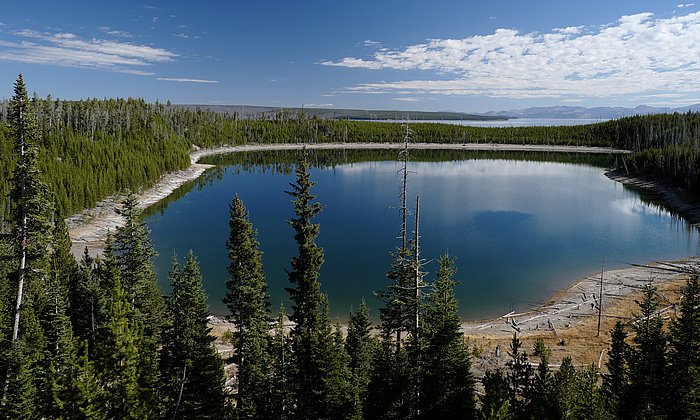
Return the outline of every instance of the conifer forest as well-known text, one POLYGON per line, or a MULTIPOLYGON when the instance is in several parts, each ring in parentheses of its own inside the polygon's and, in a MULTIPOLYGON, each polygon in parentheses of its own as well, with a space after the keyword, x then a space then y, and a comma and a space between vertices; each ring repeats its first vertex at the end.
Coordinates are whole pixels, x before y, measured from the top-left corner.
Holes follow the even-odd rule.
MULTIPOLYGON (((593 419, 700 418, 700 271, 689 271, 676 316, 665 322, 659 315, 660 297, 655 287, 645 287, 633 321, 616 323, 604 368, 578 365, 568 357, 558 367, 549 366, 550 349, 540 340, 526 346, 515 333, 505 354, 506 366, 477 377, 472 370, 473 350, 464 338, 454 289, 460 276, 450 255, 421 255, 418 211, 409 215, 406 209, 420 206, 404 193, 395 249, 388 249, 384 288, 377 292, 381 308, 358 301, 345 326, 334 322, 320 273, 325 254, 315 241, 322 227, 315 221, 323 206, 316 198, 307 159, 293 163, 295 179, 286 192, 295 215, 287 222, 297 248, 287 267, 290 307, 271 308, 257 233, 242 198, 232 192, 229 210, 229 237, 225 244, 229 261, 224 302, 234 330, 230 336, 236 370, 233 387, 225 387, 224 362, 214 346, 198 257, 192 253, 173 257, 169 278, 172 289, 167 296, 159 289, 153 267, 155 252, 135 194, 157 182, 164 174, 189 167, 191 151, 219 146, 261 143, 402 143, 408 132, 398 123, 328 119, 279 111, 255 120, 137 99, 69 100, 31 97, 21 74, 14 83, 14 95, 0 107, 0 418, 21 419, 593 419), (110 234, 103 254, 93 258, 87 251, 78 261, 71 253, 71 241, 63 219, 117 193, 125 197, 118 210, 126 222, 110 234), (426 257, 438 260, 438 272, 426 276, 421 267, 426 257)), ((694 194, 700 194, 700 113, 632 116, 584 126, 486 128, 430 123, 410 123, 410 137, 422 143, 493 143, 583 145, 632 150, 619 165, 627 174, 666 180, 694 194)))

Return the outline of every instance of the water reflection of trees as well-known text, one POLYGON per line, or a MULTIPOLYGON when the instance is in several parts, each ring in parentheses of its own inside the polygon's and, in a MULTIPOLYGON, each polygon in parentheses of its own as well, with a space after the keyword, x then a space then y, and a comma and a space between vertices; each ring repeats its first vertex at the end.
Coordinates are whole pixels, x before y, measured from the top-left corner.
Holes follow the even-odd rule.
MULTIPOLYGON (((223 179, 226 174, 252 173, 289 175, 293 173, 295 165, 302 153, 306 153, 311 167, 320 168, 333 168, 340 165, 362 162, 389 161, 397 159, 397 149, 339 149, 321 150, 312 149, 304 151, 298 150, 275 150, 238 152, 202 157, 198 163, 217 165, 207 170, 197 179, 184 184, 171 193, 168 197, 154 204, 145 210, 144 217, 164 212, 170 203, 178 200, 195 188, 199 190, 223 179)), ((471 151, 461 150, 418 149, 410 151, 412 162, 448 162, 480 159, 529 161, 538 162, 552 162, 589 165, 604 169, 616 167, 619 157, 612 154, 594 154, 516 151, 471 151)))

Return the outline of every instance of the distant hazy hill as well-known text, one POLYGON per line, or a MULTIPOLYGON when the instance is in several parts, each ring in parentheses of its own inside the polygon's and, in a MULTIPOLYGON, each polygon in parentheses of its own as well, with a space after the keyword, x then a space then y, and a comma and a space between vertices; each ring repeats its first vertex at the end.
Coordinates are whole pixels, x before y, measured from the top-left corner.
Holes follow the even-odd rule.
MULTIPOLYGON (((367 110, 345 109, 315 108, 304 108, 303 111, 306 115, 332 119, 384 120, 400 120, 406 118, 414 120, 503 120, 508 118, 500 115, 479 115, 454 112, 399 111, 395 110, 367 110)), ((300 112, 302 108, 288 108, 238 105, 176 105, 184 108, 191 109, 199 108, 231 115, 236 114, 243 118, 250 118, 273 117, 283 111, 294 115, 300 112)))
POLYGON ((568 106, 536 107, 524 109, 501 111, 493 111, 482 114, 488 116, 501 116, 515 118, 536 118, 589 119, 610 119, 623 117, 627 116, 678 112, 683 113, 690 111, 696 112, 700 110, 700 104, 677 108, 659 107, 654 107, 643 105, 638 106, 634 108, 614 107, 597 107, 589 108, 577 106, 568 106))

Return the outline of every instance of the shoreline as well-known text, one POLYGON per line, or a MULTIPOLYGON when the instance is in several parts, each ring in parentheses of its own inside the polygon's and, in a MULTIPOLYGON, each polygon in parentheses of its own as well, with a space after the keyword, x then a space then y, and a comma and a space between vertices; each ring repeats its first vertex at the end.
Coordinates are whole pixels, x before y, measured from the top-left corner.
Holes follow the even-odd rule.
POLYGON ((638 176, 630 176, 623 171, 618 169, 604 173, 608 178, 621 183, 626 186, 643 191, 649 191, 659 196, 671 212, 679 214, 691 224, 696 225, 700 224, 700 199, 694 196, 688 191, 676 185, 669 181, 652 177, 638 176))
MULTIPOLYGON (((525 336, 546 333, 555 330, 562 333, 579 328, 582 322, 598 316, 595 306, 600 283, 599 274, 592 274, 579 279, 574 279, 568 288, 557 293, 539 307, 519 314, 511 313, 494 319, 481 321, 464 320, 462 326, 465 336, 478 341, 508 340, 515 331, 525 336)), ((393 143, 336 143, 306 144, 287 144, 227 146, 211 149, 197 149, 190 154, 191 166, 185 170, 165 174, 157 184, 138 195, 139 207, 145 208, 163 199, 180 186, 199 177, 203 172, 214 166, 197 163, 200 158, 213 155, 249 151, 316 149, 400 149, 404 145, 393 143)), ((123 224, 123 220, 115 211, 120 197, 111 197, 102 201, 95 207, 66 219, 72 243, 72 253, 80 258, 86 246, 93 256, 103 251, 105 238, 108 232, 123 224)), ((641 285, 648 281, 653 270, 655 283, 665 284, 677 282, 681 275, 643 267, 631 267, 607 272, 604 277, 604 297, 610 293, 612 300, 627 297, 640 290, 641 285)), ((440 144, 416 143, 408 146, 412 149, 477 150, 492 151, 540 151, 582 153, 630 153, 629 151, 591 147, 499 144, 440 144)), ((690 257, 673 263, 683 265, 700 264, 700 257, 690 257)), ((631 183, 631 177, 624 181, 608 175, 611 179, 624 183, 631 183)), ((646 184, 636 185, 641 188, 649 188, 646 184)))
MULTIPOLYGON (((233 146, 225 146, 209 149, 196 149, 190 153, 191 165, 187 169, 164 174, 154 186, 138 194, 139 208, 143 209, 165 198, 182 185, 197 178, 214 165, 198 164, 198 160, 206 156, 238 152, 312 149, 314 150, 351 149, 401 149, 404 145, 400 143, 317 143, 311 144, 299 143, 293 144, 286 143, 282 144, 256 144, 233 146)), ((122 196, 111 196, 99 202, 94 208, 69 216, 66 220, 72 244, 71 251, 76 258, 80 259, 86 247, 89 253, 93 257, 103 251, 107 233, 124 224, 123 220, 115 211, 121 200, 122 196)), ((627 154, 631 151, 598 147, 503 144, 481 143, 448 144, 444 143, 409 143, 409 149, 426 150, 432 149, 439 150, 490 151, 529 151, 606 154, 612 153, 627 154)))

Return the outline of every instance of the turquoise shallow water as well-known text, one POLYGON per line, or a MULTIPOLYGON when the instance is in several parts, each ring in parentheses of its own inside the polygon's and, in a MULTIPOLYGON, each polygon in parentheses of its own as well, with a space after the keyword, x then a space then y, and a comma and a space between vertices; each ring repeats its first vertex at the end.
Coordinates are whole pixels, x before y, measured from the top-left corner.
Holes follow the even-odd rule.
MULTIPOLYGON (((414 203, 416 194, 421 196, 421 246, 429 281, 437 269, 435 259, 445 251, 457 259, 459 285, 457 289, 462 317, 472 319, 489 317, 536 306, 581 276, 600 271, 604 259, 607 270, 631 263, 698 255, 699 241, 697 230, 654 204, 645 203, 638 194, 605 177, 603 168, 579 164, 482 159, 446 162, 413 162, 409 168, 409 203, 414 203)), ((245 170, 229 166, 220 180, 194 189, 147 219, 159 256, 155 263, 161 285, 167 291, 167 274, 174 251, 182 258, 191 247, 199 258, 212 313, 223 314, 227 259, 225 245, 228 234, 228 205, 236 192, 244 201, 259 234, 273 310, 287 298, 288 283, 285 270, 295 250, 292 230, 286 222, 294 210, 285 191, 293 177, 260 166, 245 170)), ((372 294, 388 285, 384 275, 392 263, 390 253, 397 247, 399 228, 399 165, 391 160, 338 165, 332 168, 312 168, 312 179, 318 183, 314 190, 325 210, 315 220, 322 225, 318 243, 326 251, 321 276, 322 289, 329 295, 333 317, 345 318, 350 308, 365 298, 375 316, 379 303, 372 294)))

